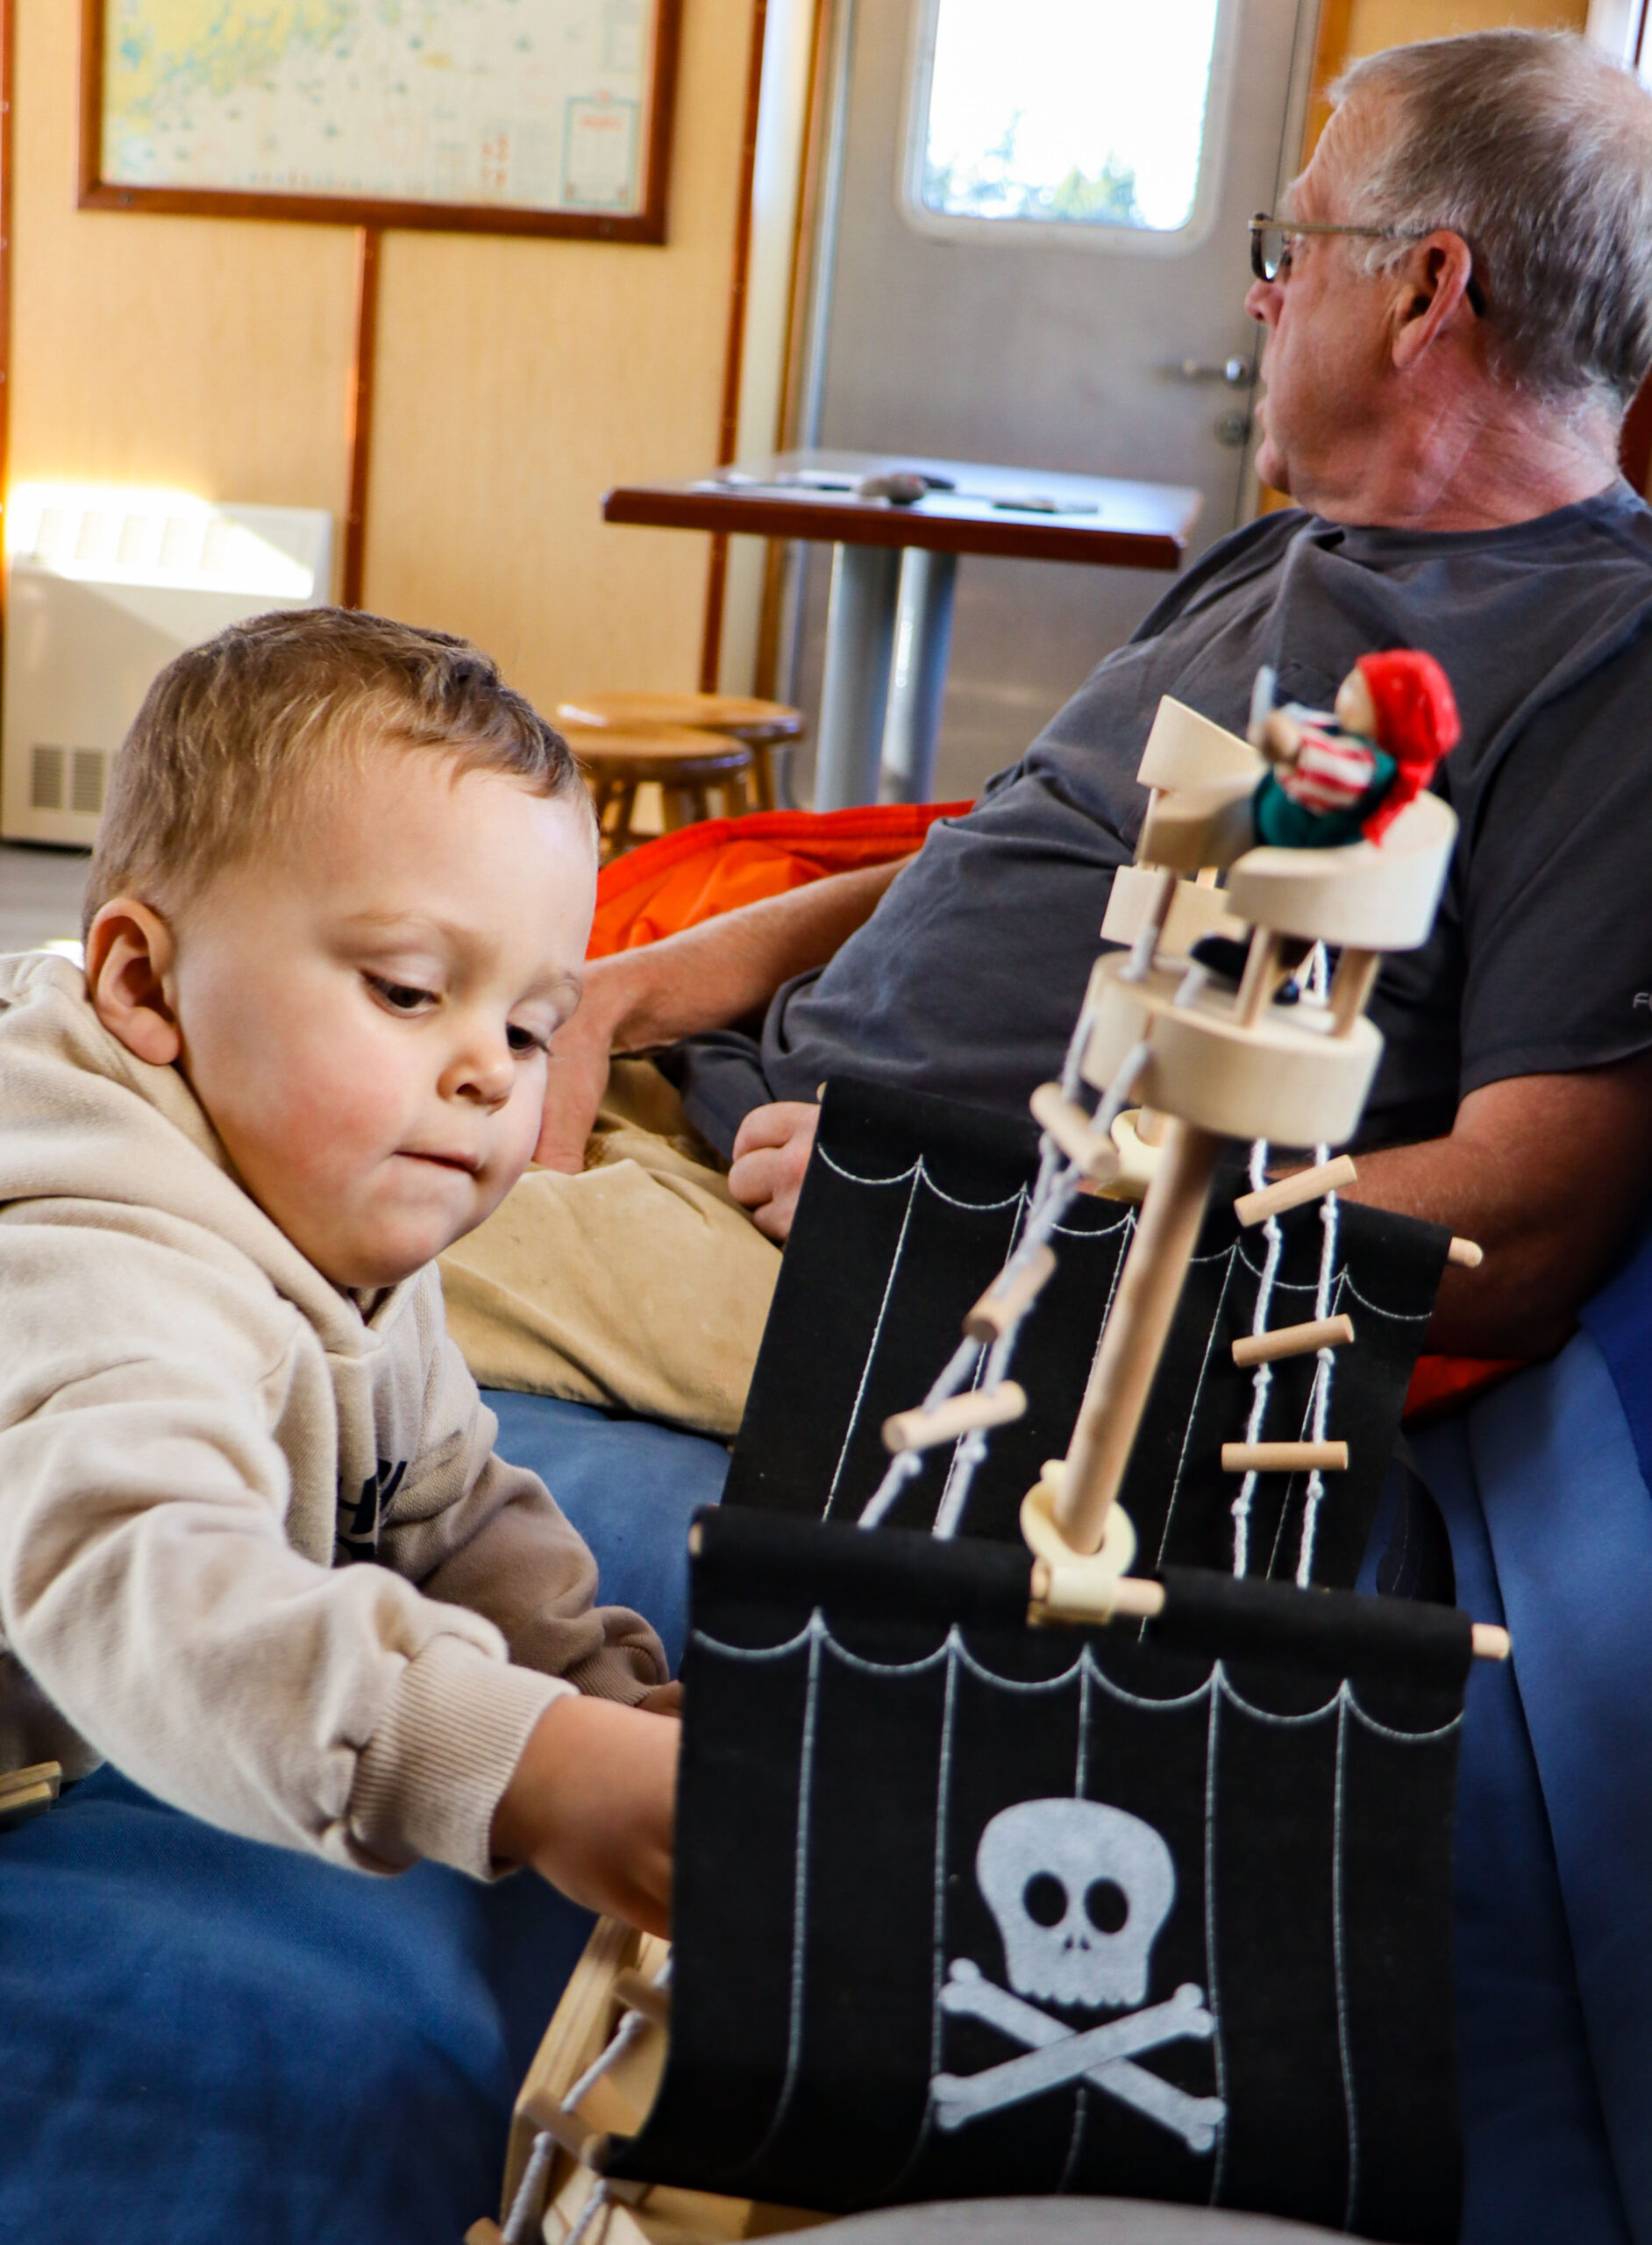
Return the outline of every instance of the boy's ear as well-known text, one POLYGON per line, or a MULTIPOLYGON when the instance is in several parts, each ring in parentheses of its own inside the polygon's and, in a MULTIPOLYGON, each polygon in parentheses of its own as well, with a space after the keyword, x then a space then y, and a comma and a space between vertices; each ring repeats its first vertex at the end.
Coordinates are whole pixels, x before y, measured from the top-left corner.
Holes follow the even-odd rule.
POLYGON ((103 905, 91 924, 86 941, 86 971, 89 998, 102 1023, 136 1057, 155 1065, 170 1065, 181 1055, 182 1037, 168 989, 176 952, 175 938, 167 920, 147 905, 132 897, 117 897, 103 905))

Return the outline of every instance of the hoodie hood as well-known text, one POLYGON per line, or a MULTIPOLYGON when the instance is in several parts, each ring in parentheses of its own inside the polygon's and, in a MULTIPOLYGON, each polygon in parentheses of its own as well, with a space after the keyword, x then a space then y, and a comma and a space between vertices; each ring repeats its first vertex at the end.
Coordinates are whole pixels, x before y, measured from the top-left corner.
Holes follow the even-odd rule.
POLYGON ((418 1283, 417 1274, 374 1298, 370 1315, 308 1261, 240 1185, 219 1139, 181 1070, 140 1060, 105 1028, 89 1001, 83 971, 60 953, 32 952, 0 958, 0 1204, 61 1200, 155 1211, 209 1235, 217 1250, 201 1245, 209 1260, 238 1254, 257 1265, 276 1293, 303 1313, 331 1356, 372 1352, 418 1283))

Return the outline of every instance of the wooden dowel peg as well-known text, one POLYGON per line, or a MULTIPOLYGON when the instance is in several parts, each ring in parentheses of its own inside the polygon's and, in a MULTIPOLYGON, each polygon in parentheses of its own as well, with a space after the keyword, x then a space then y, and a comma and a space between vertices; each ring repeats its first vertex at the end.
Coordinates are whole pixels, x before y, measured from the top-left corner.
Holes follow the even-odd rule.
POLYGON ((1234 1204, 1235 1216, 1243 1227, 1250 1228, 1271 1217, 1352 1185, 1356 1180, 1356 1164, 1348 1155, 1340 1155, 1328 1161, 1299 1172, 1238 1198, 1234 1204))
POLYGON ((1152 1579, 1101 1573, 1080 1563, 1072 1564, 1038 1559, 1031 1570, 1029 1621, 1036 1625, 1045 1621, 1107 1622, 1116 1616, 1151 1620, 1164 1612, 1166 1596, 1163 1585, 1152 1579))
POLYGON ((1056 1505, 1056 1522, 1067 1545, 1081 1555, 1093 1554, 1103 1543, 1109 1508, 1118 1493, 1197 1240, 1221 1144, 1218 1137, 1172 1115, 1167 1122, 1157 1168, 1142 1207, 1076 1422, 1056 1505))
POLYGON ((1349 946, 1342 951, 1329 995, 1333 1018, 1333 1035, 1344 1037, 1351 1035, 1366 1006, 1381 966, 1381 954, 1377 951, 1349 946))
POLYGON ((1065 1098, 1057 1084, 1049 1083, 1037 1087, 1029 1101, 1033 1115, 1069 1160, 1076 1164, 1085 1176, 1103 1182, 1109 1181, 1119 1167, 1119 1155, 1108 1135, 1096 1130, 1083 1108, 1065 1098))
POLYGON ((55 1759, 27 1765, 0 1774, 0 1801, 14 1793, 26 1792, 32 1793, 42 1785, 48 1789, 53 1798, 56 1798, 61 1781, 61 1765, 55 1759))
POLYGON ((633 1970, 623 1970, 616 1975, 614 1984, 614 1996, 626 2010, 637 2012, 657 2027, 668 2028, 670 2021, 670 1992, 668 1986, 659 1985, 633 1970))
POLYGON ((994 1343, 1015 1323, 1036 1299, 1057 1267, 1056 1255, 1046 1243, 1008 1283, 1002 1274, 986 1290, 964 1319, 963 1330, 966 1337, 984 1344, 994 1343))
POLYGON ((1478 1269, 1484 1259, 1484 1250, 1476 1243, 1465 1238, 1455 1237, 1450 1241, 1446 1259, 1449 1265, 1469 1270, 1478 1269))
POLYGON ((1344 1441, 1316 1442, 1228 1443, 1221 1444, 1221 1459, 1222 1472, 1242 1473, 1250 1472, 1287 1472, 1313 1470, 1339 1472, 1348 1470, 1349 1448, 1344 1441))
POLYGON ((1232 1362, 1242 1369, 1316 1352, 1321 1348, 1332 1348, 1353 1343, 1356 1332, 1350 1317, 1341 1314, 1328 1318, 1305 1322, 1236 1339, 1232 1343, 1232 1362))
POLYGON ((30 1765, 0 1775, 0 1831, 10 1830, 51 1808, 59 1797, 62 1767, 54 1760, 30 1765))
MULTIPOLYGON (((1029 1621, 1035 1625, 1052 1622, 1104 1623, 1116 1617, 1151 1620, 1164 1613, 1167 1597, 1162 1583, 1132 1577, 1102 1578, 1092 1569, 1037 1559, 1030 1568, 1029 1621)), ((1513 1650, 1509 1632, 1499 1624, 1472 1623, 1470 1640, 1474 1658, 1506 1661, 1513 1650)))
POLYGON ((1255 927, 1235 1005, 1235 1023, 1241 1029, 1255 1026, 1272 998, 1279 978, 1280 940, 1277 933, 1263 926, 1255 927))
POLYGON ((894 1415, 885 1421, 882 1432, 885 1447, 893 1454, 922 1450, 954 1440, 970 1431, 1000 1426, 1023 1416, 1027 1407, 1026 1393, 1017 1382, 1006 1379, 991 1390, 972 1392, 947 1399, 930 1411, 915 1408, 894 1415))
POLYGON ((580 2163, 600 2171, 602 2159, 609 2142, 608 2135, 580 2118, 577 2113, 566 2110, 555 2098, 543 2092, 524 2094, 518 2109, 539 2129, 549 2134, 556 2143, 580 2163))

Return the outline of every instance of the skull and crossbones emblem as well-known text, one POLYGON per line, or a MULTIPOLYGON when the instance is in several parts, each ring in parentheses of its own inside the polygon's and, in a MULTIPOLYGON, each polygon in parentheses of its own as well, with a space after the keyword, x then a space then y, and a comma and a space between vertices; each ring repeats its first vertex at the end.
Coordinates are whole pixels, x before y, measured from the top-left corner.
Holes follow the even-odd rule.
POLYGON ((1214 2028, 1201 1988, 1187 1984, 1157 2005, 1145 2005, 1152 1947, 1170 1913, 1176 1890, 1174 1863, 1163 1837, 1143 1820, 1107 1804, 1076 1798, 1027 1801, 1002 1811, 987 1823, 976 1854, 977 1883, 1000 1930, 1012 1992, 998 1987, 968 1960, 955 1960, 939 1998, 944 2013, 982 2020, 1022 2047, 1024 2054, 968 2076, 938 2073, 930 2084, 936 2120, 947 2132, 1052 2089, 1082 2080, 1180 2135, 1196 2155, 1210 2151, 1227 2108, 1221 2098, 1192 2096, 1134 2061, 1137 2055, 1180 2039, 1209 2039, 1214 2028), (1122 2009, 1124 2015, 1100 2025, 1074 2030, 1041 2007, 1043 2002, 1080 2010, 1122 2009))

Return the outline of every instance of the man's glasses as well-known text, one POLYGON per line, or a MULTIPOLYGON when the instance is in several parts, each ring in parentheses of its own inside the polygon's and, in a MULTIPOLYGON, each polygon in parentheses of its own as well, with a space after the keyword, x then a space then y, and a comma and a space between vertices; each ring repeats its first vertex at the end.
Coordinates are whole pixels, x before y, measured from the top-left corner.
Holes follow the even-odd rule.
MULTIPOLYGON (((1345 235, 1376 239, 1423 240, 1436 228, 1421 231, 1329 222, 1282 221, 1269 214, 1257 212, 1249 221, 1251 269, 1258 280, 1270 283, 1289 277, 1295 240, 1307 235, 1345 235)), ((1464 292, 1476 316, 1485 317, 1487 309, 1485 293, 1471 272, 1464 292)))

